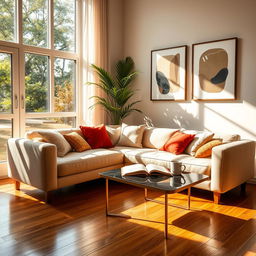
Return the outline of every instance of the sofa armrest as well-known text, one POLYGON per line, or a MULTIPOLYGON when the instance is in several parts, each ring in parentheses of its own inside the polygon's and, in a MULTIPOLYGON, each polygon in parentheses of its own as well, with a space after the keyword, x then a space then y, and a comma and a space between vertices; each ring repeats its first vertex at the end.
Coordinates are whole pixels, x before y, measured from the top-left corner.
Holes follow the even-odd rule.
POLYGON ((7 141, 8 159, 8 176, 12 178, 27 184, 31 185, 44 191, 49 191, 57 189, 57 150, 55 145, 48 143, 35 142, 31 140, 23 139, 12 138, 7 141))
POLYGON ((238 141, 229 143, 214 147, 212 151, 212 157, 211 180, 211 190, 216 192, 223 193, 245 182, 249 179, 253 177, 254 173, 255 149, 255 141, 241 140, 243 141, 238 141))

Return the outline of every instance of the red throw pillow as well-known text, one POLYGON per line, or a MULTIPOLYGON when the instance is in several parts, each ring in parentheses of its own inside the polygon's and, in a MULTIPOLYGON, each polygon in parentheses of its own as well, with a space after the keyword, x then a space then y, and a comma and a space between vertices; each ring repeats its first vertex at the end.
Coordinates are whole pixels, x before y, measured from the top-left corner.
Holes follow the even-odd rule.
POLYGON ((195 136, 195 134, 186 134, 179 131, 176 131, 169 139, 162 148, 159 149, 165 151, 166 151, 177 155, 183 153, 186 148, 194 138, 195 136))
POLYGON ((102 126, 92 127, 84 126, 80 126, 80 128, 86 141, 88 142, 92 149, 101 148, 109 148, 113 147, 113 146, 108 134, 104 125, 100 125, 102 126))

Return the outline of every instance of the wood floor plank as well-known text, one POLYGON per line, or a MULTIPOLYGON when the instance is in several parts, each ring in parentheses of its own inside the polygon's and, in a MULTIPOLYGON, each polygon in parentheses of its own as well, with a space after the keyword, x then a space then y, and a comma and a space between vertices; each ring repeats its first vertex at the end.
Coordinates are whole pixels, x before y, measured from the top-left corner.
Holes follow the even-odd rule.
MULTIPOLYGON (((216 206, 212 201, 212 194, 207 191, 192 189, 191 210, 187 210, 169 206, 168 226, 169 240, 164 240, 164 209, 163 205, 152 202, 145 202, 143 190, 127 185, 110 182, 110 207, 112 211, 132 215, 135 219, 128 219, 105 216, 105 185, 103 179, 65 188, 54 192, 52 205, 46 204, 42 201, 44 195, 41 191, 21 183, 21 191, 15 191, 13 182, 9 180, 0 181, 0 255, 62 255, 90 255, 94 256, 103 255, 205 255, 251 255, 256 252, 256 194, 255 185, 247 185, 247 196, 241 196, 238 188, 222 195, 222 204, 216 206)), ((169 201, 178 205, 186 206, 187 198, 185 193, 169 195, 169 201)), ((149 191, 149 197, 156 199, 163 200, 161 193, 154 191, 149 191)))

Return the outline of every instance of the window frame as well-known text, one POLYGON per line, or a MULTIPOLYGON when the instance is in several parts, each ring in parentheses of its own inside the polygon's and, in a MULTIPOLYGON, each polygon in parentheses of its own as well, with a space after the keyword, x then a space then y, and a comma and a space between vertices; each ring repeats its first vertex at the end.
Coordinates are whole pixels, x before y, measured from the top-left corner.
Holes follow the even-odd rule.
POLYGON ((82 0, 75 0, 76 21, 75 24, 75 52, 62 51, 54 49, 54 0, 48 0, 48 12, 49 16, 48 21, 48 48, 34 46, 23 44, 22 4, 22 0, 16 0, 16 9, 17 17, 14 17, 16 25, 16 38, 17 42, 4 41, 0 40, 0 46, 12 47, 18 49, 19 55, 18 68, 19 66, 19 87, 20 95, 19 93, 20 119, 20 137, 25 133, 25 122, 27 118, 68 117, 76 117, 76 126, 81 123, 82 117, 81 108, 82 88, 81 84, 82 78, 81 55, 82 51, 81 47, 82 23, 82 0), (35 113, 26 113, 25 110, 25 53, 37 54, 47 56, 49 57, 50 93, 50 105, 49 112, 35 113), (75 111, 71 112, 54 112, 54 62, 55 58, 61 58, 73 60, 76 62, 75 75, 75 111))

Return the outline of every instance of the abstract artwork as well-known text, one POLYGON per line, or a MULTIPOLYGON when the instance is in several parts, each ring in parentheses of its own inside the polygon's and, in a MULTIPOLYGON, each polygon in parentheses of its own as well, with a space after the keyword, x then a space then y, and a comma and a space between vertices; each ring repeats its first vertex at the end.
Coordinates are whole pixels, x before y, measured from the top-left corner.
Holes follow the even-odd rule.
POLYGON ((176 47, 168 48, 156 50, 151 51, 151 100, 174 100, 172 101, 185 100, 186 98, 186 58, 187 46, 180 46, 176 47))
POLYGON ((236 56, 237 38, 230 38, 221 40, 193 44, 193 56, 192 60, 193 78, 193 100, 232 100, 236 99, 236 56))

